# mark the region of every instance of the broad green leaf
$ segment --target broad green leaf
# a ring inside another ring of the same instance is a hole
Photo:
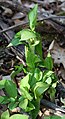
[[[8,110],[4,112],[3,112],[1,116],[1,119],[9,119],[9,114]]]
[[[25,87],[28,89],[30,89],[29,80],[30,74],[28,74],[21,80],[20,84],[20,88],[22,87],[26,88]]]
[[[52,70],[53,66],[53,63],[52,58],[49,52],[45,60],[44,61],[44,66],[50,70]]]
[[[45,83],[41,82],[37,82],[34,88],[34,94],[36,99],[42,95],[49,87],[49,85]]]
[[[19,107],[25,110],[26,110],[28,103],[28,99],[24,99],[19,103]]]
[[[19,114],[15,114],[13,115],[8,119],[28,119],[28,116],[26,115]]]
[[[32,38],[36,38],[36,34],[32,31],[28,29],[25,29],[21,31],[21,37],[20,41],[26,41]]]
[[[0,83],[0,89],[2,89],[6,86],[5,85],[6,80],[1,80]]]
[[[11,110],[12,110],[17,107],[18,103],[14,102],[12,102],[8,104],[8,108]]]
[[[5,90],[7,93],[9,97],[11,97],[16,98],[17,96],[17,88],[15,83],[11,80],[6,80],[5,85]]]
[[[30,11],[28,16],[29,18],[30,29],[33,30],[34,30],[37,22],[37,12],[38,6],[37,3],[31,11]]]
[[[24,97],[25,98],[26,98],[31,101],[33,98],[29,92],[25,87],[23,89],[22,85],[20,88],[21,92]]]

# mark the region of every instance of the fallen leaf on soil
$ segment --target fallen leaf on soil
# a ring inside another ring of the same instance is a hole
[[[61,62],[63,65],[65,69],[65,49],[60,47],[58,44],[59,43],[54,42],[54,45],[53,43],[51,50],[50,47],[52,43],[51,43],[49,47],[53,60],[54,58],[54,63],[60,64]],[[53,42],[53,41],[52,40],[52,42]]]

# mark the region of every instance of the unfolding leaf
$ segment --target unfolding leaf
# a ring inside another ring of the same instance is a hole
[[[33,9],[30,11],[28,17],[29,15],[29,22],[31,30],[34,30],[36,25],[37,19],[37,13],[38,5],[35,5]]]

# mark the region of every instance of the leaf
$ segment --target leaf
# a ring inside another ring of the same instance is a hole
[[[49,85],[45,83],[41,82],[37,82],[34,88],[34,92],[35,98],[36,99],[42,95],[49,87]]]
[[[6,47],[16,46],[23,43],[20,42],[20,39],[16,38],[13,38],[11,42],[12,43],[8,43],[10,44]]]
[[[6,80],[1,80],[0,83],[0,89],[2,89],[6,86],[5,85]]]
[[[35,109],[30,112],[32,119],[36,119],[37,116],[40,108],[40,99],[38,98],[37,100],[33,100],[32,103],[35,107]]]
[[[48,77],[45,82],[48,84],[51,84],[52,82],[52,81],[51,77]]]
[[[6,80],[5,85],[5,90],[7,93],[9,97],[11,97],[16,98],[17,96],[17,88],[15,83],[11,80]]]
[[[52,70],[53,66],[53,63],[52,58],[49,52],[45,60],[44,61],[44,66],[50,70]]]
[[[5,104],[9,103],[9,98],[6,96],[0,96],[0,102],[1,104]]]
[[[36,38],[36,34],[32,31],[28,29],[25,29],[21,31],[21,37],[20,41],[26,41],[32,38]]]
[[[4,112],[3,112],[1,116],[1,119],[9,119],[9,114],[8,110]]]
[[[13,115],[8,119],[28,119],[28,116],[26,115],[19,114],[15,114]]]
[[[11,111],[12,110],[17,107],[18,103],[14,102],[10,102],[8,105],[8,107]]]
[[[54,102],[55,98],[56,89],[52,87],[50,87],[50,90],[49,88],[48,93],[50,94],[50,98],[52,102],[53,100]]]
[[[61,118],[59,119],[65,119],[65,115]]]
[[[28,74],[21,80],[20,84],[20,88],[22,87],[26,88],[25,87],[28,89],[30,89],[29,80],[30,74]]]
[[[26,112],[30,112],[31,110],[35,109],[35,107],[32,103],[32,101],[31,103],[29,100],[28,105],[26,109]]]
[[[35,67],[35,63],[40,62],[40,58],[32,52],[29,50],[25,49],[26,55],[26,62],[29,68],[30,67],[32,69],[36,68]]]
[[[38,5],[36,4],[33,9],[29,12],[28,18],[29,18],[30,29],[33,31],[35,28],[37,21],[37,13]]]
[[[37,33],[36,32],[37,38],[37,39],[39,42],[39,44],[35,46],[35,51],[38,56],[42,59],[43,59],[42,46],[42,41],[41,36]]]
[[[62,119],[62,117],[58,116],[44,116],[44,119]]]
[[[24,99],[19,103],[19,107],[25,110],[26,110],[28,103],[28,99]]]
[[[20,31],[17,33],[16,34],[12,40],[7,47],[16,46],[23,43],[20,42],[21,36],[21,31]]]
[[[4,98],[3,96],[0,96],[0,104],[3,102]]]
[[[44,71],[43,76],[43,81],[44,83],[47,79],[47,78],[51,77],[54,73],[53,71]]]
[[[25,99],[26,98],[31,101],[33,98],[27,89],[22,87],[21,85],[20,90],[21,88],[22,97],[23,95]]]
[[[33,71],[33,75],[31,75],[29,82],[31,89],[33,89],[35,84],[37,84],[35,83],[41,80],[42,80],[43,73],[42,72],[39,68],[35,68],[34,73]]]

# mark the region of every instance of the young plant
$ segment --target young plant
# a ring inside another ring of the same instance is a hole
[[[25,44],[25,54],[26,66],[27,64],[26,70],[25,67],[23,68],[22,66],[23,72],[24,70],[25,68],[26,71],[25,75],[26,74],[22,80],[20,82],[20,95],[18,95],[18,98],[17,98],[17,91],[14,90],[16,89],[17,88],[13,89],[12,86],[13,88],[13,84],[11,85],[10,82],[13,83],[13,82],[9,81],[5,81],[8,83],[4,83],[7,85],[5,85],[5,89],[9,96],[10,96],[16,100],[16,98],[19,100],[17,100],[19,107],[23,109],[25,112],[29,112],[27,113],[33,118],[31,119],[36,119],[37,116],[40,108],[40,101],[44,93],[47,91],[50,95],[51,100],[53,101],[53,98],[54,100],[56,90],[55,89],[57,83],[57,79],[53,71],[52,72],[53,64],[52,59],[50,54],[49,52],[45,60],[43,59],[42,52],[42,42],[41,37],[35,30],[35,29],[37,22],[37,11],[38,5],[35,5],[33,9],[30,12],[28,16],[29,20],[29,23],[30,29],[24,29],[17,33],[14,37],[14,38],[8,46],[8,47],[13,46],[15,46],[21,44]],[[14,93],[14,91],[16,92],[16,93],[12,95],[15,95],[13,96],[12,96],[10,91],[7,91],[11,89],[9,89],[9,85],[10,85]],[[16,74],[17,73],[14,73],[14,77]]]

